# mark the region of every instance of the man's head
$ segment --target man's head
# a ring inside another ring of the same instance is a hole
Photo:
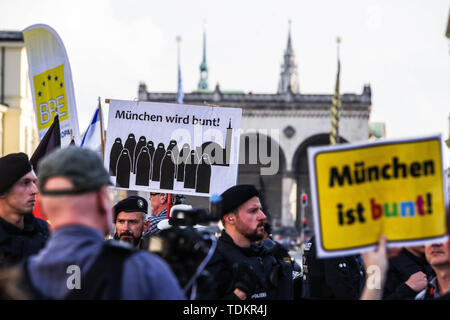
[[[442,243],[437,243],[425,245],[425,255],[428,262],[433,268],[433,269],[438,268],[446,267],[446,268],[450,267],[450,243],[449,245],[450,240]]]
[[[23,153],[14,153],[0,158],[0,215],[9,214],[17,214],[21,215],[31,213],[34,207],[36,194],[38,193],[37,184],[37,178],[30,163],[27,155]]]
[[[40,161],[38,168],[38,178],[41,194],[41,208],[51,222],[51,227],[56,228],[64,225],[81,224],[95,228],[104,233],[109,232],[112,224],[111,205],[107,187],[110,182],[109,175],[97,153],[88,149],[81,148],[74,146],[70,146],[52,153]]]
[[[167,209],[168,203],[168,194],[164,193],[155,193],[151,192],[149,198],[152,211],[153,215],[157,215],[160,213],[165,209]]]
[[[221,194],[222,200],[222,222],[227,232],[234,240],[246,245],[252,242],[257,241],[262,239],[264,235],[264,224],[266,221],[266,217],[262,210],[262,207],[258,196],[259,194],[255,187],[251,185],[238,185],[230,188]]]
[[[114,237],[116,239],[129,242],[135,246],[139,244],[142,235],[146,228],[146,223],[149,223],[145,219],[146,217],[148,204],[144,198],[137,196],[132,196],[120,201],[114,206],[114,216],[116,229],[116,233]]]

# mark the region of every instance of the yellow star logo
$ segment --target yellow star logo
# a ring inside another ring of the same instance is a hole
[[[59,122],[69,118],[64,79],[64,66],[63,64],[46,71],[33,77],[36,104],[37,108],[38,128],[40,130],[50,127],[53,121],[54,116],[56,112],[59,114]]]

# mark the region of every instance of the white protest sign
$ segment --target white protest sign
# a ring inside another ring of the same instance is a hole
[[[109,171],[114,186],[118,188],[142,191],[161,192],[201,196],[209,196],[214,193],[219,193],[236,184],[239,154],[239,133],[241,125],[242,110],[238,108],[227,108],[118,100],[110,100],[107,134],[105,152],[105,166]]]

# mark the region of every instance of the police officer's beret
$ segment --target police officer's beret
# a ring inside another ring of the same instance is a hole
[[[226,214],[231,212],[250,199],[255,196],[258,196],[259,194],[258,190],[252,185],[237,185],[228,189],[221,194],[222,200],[222,216]]]
[[[38,166],[38,178],[41,195],[69,195],[80,194],[101,189],[104,186],[111,184],[109,175],[104,166],[101,159],[97,153],[91,150],[74,146],[70,146],[54,152],[42,159]],[[68,178],[73,184],[75,188],[67,190],[45,190],[45,183],[49,178],[58,176]]]
[[[0,194],[4,193],[17,181],[32,170],[32,167],[29,161],[28,156],[24,153],[13,153],[0,158]]]
[[[146,214],[147,214],[148,209],[148,205],[147,200],[139,196],[130,196],[120,201],[115,205],[113,209],[114,211],[114,221],[116,220],[117,216],[120,212],[142,212]]]

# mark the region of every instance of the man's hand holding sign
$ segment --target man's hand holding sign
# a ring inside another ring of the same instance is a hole
[[[308,152],[315,226],[318,243],[318,257],[340,256],[357,253],[375,248],[382,234],[386,236],[388,247],[399,246],[416,245],[445,238],[446,230],[445,224],[446,192],[443,170],[442,151],[442,140],[439,135],[426,138],[394,141],[309,148]]]

